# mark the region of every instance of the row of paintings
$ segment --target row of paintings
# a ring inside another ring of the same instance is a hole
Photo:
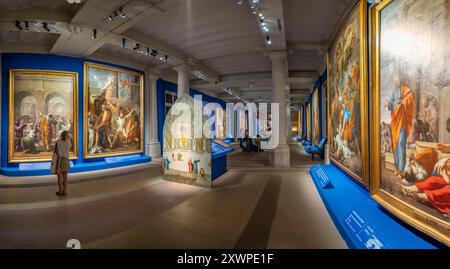
[[[50,161],[53,148],[61,132],[66,131],[70,133],[73,144],[70,154],[71,159],[76,159],[78,155],[78,73],[46,70],[30,70],[17,69],[10,70],[9,109],[9,163]],[[83,129],[84,135],[83,148],[84,158],[94,158],[143,152],[143,75],[130,71],[92,63],[85,63]]]
[[[361,0],[345,19],[328,51],[328,134],[330,145],[330,160],[370,189],[373,198],[383,206],[410,224],[445,243],[450,245],[450,108],[445,104],[450,98],[450,48],[447,44],[450,37],[450,7],[447,0],[384,0],[368,9],[367,1]],[[370,19],[370,29],[371,83],[368,82],[368,56],[367,24]],[[371,85],[369,114],[369,84]]]

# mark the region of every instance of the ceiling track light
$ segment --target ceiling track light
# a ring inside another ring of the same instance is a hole
[[[109,16],[104,19],[104,21],[105,23],[113,21],[116,17],[125,18],[126,18],[127,15],[126,14],[124,11],[124,6],[122,6],[116,10]]]
[[[18,30],[21,31],[23,30],[23,26],[22,28],[21,23],[20,21],[15,21],[15,25]]]
[[[92,39],[96,39],[97,37],[97,29],[93,29]]]
[[[135,45],[133,49],[134,50],[139,50],[140,48],[140,44],[139,43],[135,43]]]
[[[43,23],[42,24],[43,29],[47,31],[48,32],[50,32],[51,31],[48,26],[48,23],[45,22]]]
[[[122,38],[122,47],[125,48],[126,46],[126,39],[124,38]]]
[[[25,28],[24,26],[25,31],[29,31],[29,25],[28,21],[25,21]]]
[[[269,46],[270,44],[271,46],[272,42],[270,38],[270,36],[266,36],[266,41]]]

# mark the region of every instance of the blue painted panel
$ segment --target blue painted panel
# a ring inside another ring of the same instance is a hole
[[[369,192],[365,190],[357,184],[333,165],[319,165],[321,169],[332,181],[332,187],[323,189],[320,184],[321,179],[317,173],[317,169],[311,169],[310,172],[314,183],[328,211],[341,235],[349,247],[354,249],[369,248],[377,245],[393,249],[433,249],[440,245],[439,243],[409,226],[388,213],[371,198]],[[359,225],[349,220],[354,219],[357,214],[361,218]],[[368,241],[372,238],[377,238],[381,245],[375,240]],[[355,230],[356,225],[361,227]],[[351,197],[351,199],[343,199],[346,197]]]

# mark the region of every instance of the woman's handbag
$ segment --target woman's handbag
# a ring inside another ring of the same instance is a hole
[[[55,148],[53,152],[51,164],[50,169],[51,174],[57,174],[57,170],[59,158],[57,152],[57,142],[55,145]]]

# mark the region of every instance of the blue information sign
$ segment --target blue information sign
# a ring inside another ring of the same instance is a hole
[[[356,209],[353,209],[351,213],[345,218],[345,224],[349,232],[350,236],[352,236],[359,248],[364,249],[386,249],[387,247],[382,238],[380,234],[373,225],[366,220]]]

